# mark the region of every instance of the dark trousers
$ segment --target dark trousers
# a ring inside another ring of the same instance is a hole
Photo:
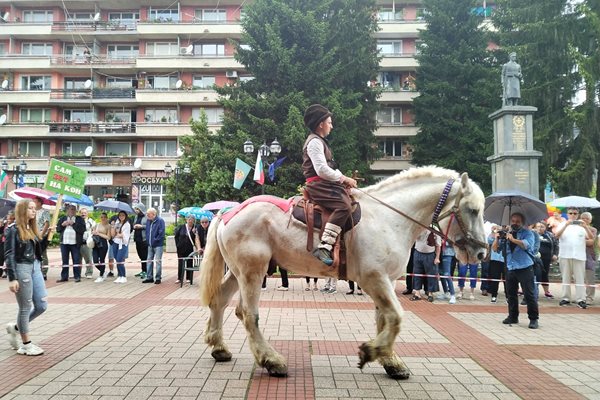
[[[507,271],[506,282],[506,291],[508,306],[509,318],[514,320],[518,319],[519,313],[519,309],[518,288],[520,284],[524,294],[524,298],[527,304],[527,308],[528,318],[531,320],[537,320],[539,316],[538,304],[534,297],[534,276],[533,265],[526,268]]]
[[[279,267],[280,275],[281,273],[282,285],[280,286],[287,287],[285,288],[289,287],[288,273],[287,270],[283,269],[284,268]]]
[[[81,279],[81,260],[80,245],[72,244],[61,244],[60,246],[63,266],[61,272],[61,279],[66,280],[68,279],[69,269],[69,255],[71,255],[74,264],[73,269],[73,274],[75,279]]]
[[[141,270],[146,273],[147,269],[148,247],[148,245],[146,241],[137,241],[135,242],[136,246],[136,250],[139,257],[141,261]]]
[[[310,279],[312,278],[308,277],[305,277],[306,283],[309,284],[310,284]],[[319,278],[313,278],[315,284],[317,283],[318,279]]]
[[[353,281],[349,280],[348,282],[350,291],[351,290],[354,290],[355,285]],[[361,290],[361,288],[357,283],[356,285],[358,290]]]
[[[97,244],[92,250],[93,262],[100,273],[100,277],[104,275],[106,264],[105,266],[106,257],[108,250],[108,241],[103,239],[103,246],[99,248]]]
[[[327,222],[343,228],[351,214],[352,207],[350,198],[345,188],[341,183],[320,180],[308,183],[307,187],[310,198],[314,203],[333,211],[328,221]]]
[[[179,260],[178,261],[178,280],[183,282],[184,272],[185,271],[185,279],[189,281],[191,281],[193,277],[193,271],[189,270],[185,270],[185,267],[190,269],[193,268],[193,258],[183,258],[183,256],[178,256]]]
[[[414,252],[414,262],[413,271],[415,275],[413,278],[413,290],[419,291],[423,287],[426,293],[431,293],[439,291],[439,286],[437,278],[434,276],[438,274],[438,267],[434,263],[435,253],[422,253],[416,250]],[[428,275],[427,277],[417,276],[419,275]]]
[[[490,282],[486,279],[490,278],[489,274],[490,264],[489,260],[484,262],[481,262],[481,277],[480,290],[483,291],[489,291],[489,286]]]
[[[551,256],[549,257],[542,257],[541,260],[542,258],[543,267],[541,273],[540,282],[544,285],[548,285],[549,281],[549,275],[551,260]]]
[[[413,279],[412,275],[413,271],[414,255],[414,246],[410,251],[410,255],[408,263],[406,269],[406,287],[405,291],[412,292],[413,288]]]
[[[493,280],[489,282],[488,288],[488,292],[490,293],[492,297],[497,297],[498,293],[499,286],[499,282],[494,280],[505,279],[506,279],[504,263],[500,261],[490,260],[489,267],[489,278]],[[504,290],[506,293],[506,283],[504,283]]]

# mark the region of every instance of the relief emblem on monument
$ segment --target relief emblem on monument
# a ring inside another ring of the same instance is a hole
[[[525,118],[523,115],[515,115],[512,120],[513,126],[512,139],[513,145],[513,149],[517,151],[525,151],[526,147],[526,141]]]

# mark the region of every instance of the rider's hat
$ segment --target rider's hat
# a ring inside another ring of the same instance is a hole
[[[318,125],[328,117],[332,116],[332,113],[325,107],[319,104],[313,104],[308,107],[305,112],[304,117],[304,123],[310,130],[314,132]]]

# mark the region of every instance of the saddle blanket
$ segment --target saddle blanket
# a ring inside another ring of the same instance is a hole
[[[224,213],[221,217],[223,224],[227,224],[234,216],[246,207],[251,204],[262,202],[266,202],[274,205],[281,209],[285,213],[291,208],[292,202],[294,198],[286,199],[268,195],[261,195],[253,197],[246,200],[241,204],[234,207]]]

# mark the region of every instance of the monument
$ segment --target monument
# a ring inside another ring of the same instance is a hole
[[[537,107],[519,105],[520,95],[520,86],[522,78],[521,67],[516,61],[516,53],[511,53],[509,61],[503,65],[501,81],[503,88],[502,107],[488,116],[493,121],[494,141],[494,154],[486,159],[491,163],[492,171],[492,188],[493,192],[513,190],[518,190],[539,198],[538,159],[542,156],[541,152],[534,150],[533,145],[533,114],[537,111]]]

